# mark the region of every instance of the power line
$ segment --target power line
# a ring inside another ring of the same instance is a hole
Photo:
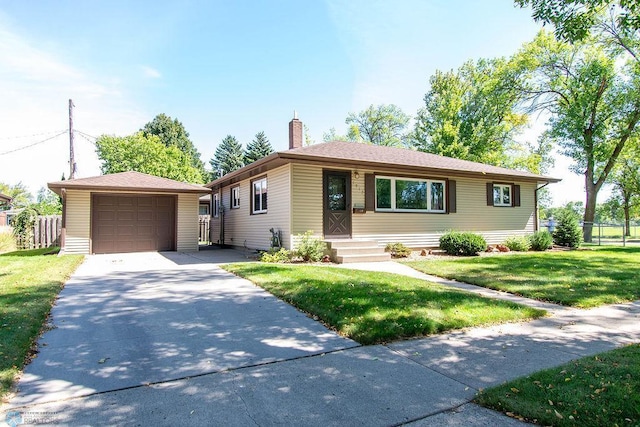
[[[66,133],[67,133],[67,129],[55,135],[40,141],[21,147],[7,151],[0,153],[0,156],[27,149],[32,147],[43,143],[53,139]]]
[[[76,129],[74,131],[79,134],[87,138],[91,138],[95,140],[99,139],[98,138],[83,132]]]
[[[96,145],[95,141],[90,139],[90,138],[94,138],[89,135],[82,133],[84,132],[74,131],[81,137],[85,140],[92,144],[95,148]],[[97,139],[96,137],[95,139]]]
[[[63,129],[65,130],[55,131],[50,131],[32,134],[28,135],[10,136],[6,136],[0,137],[0,140],[23,139],[26,138],[30,138],[38,136],[49,135],[53,133],[64,133],[68,131],[68,129]]]

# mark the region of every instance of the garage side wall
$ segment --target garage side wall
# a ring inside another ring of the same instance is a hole
[[[68,190],[66,196],[66,232],[65,245],[61,252],[67,254],[90,254],[90,249],[91,199],[91,193],[87,191]]]
[[[177,213],[177,242],[176,246],[177,251],[188,252],[198,251],[199,215],[198,217],[199,203],[199,194],[178,194]]]

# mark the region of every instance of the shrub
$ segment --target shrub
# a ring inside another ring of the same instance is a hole
[[[33,227],[37,218],[37,212],[31,208],[26,208],[16,216],[13,223],[14,230],[13,231],[19,249],[29,249],[31,245],[31,239],[33,232]]]
[[[273,249],[268,250],[270,251],[262,252],[260,255],[260,261],[270,263],[286,263],[290,262],[293,254],[285,248],[280,248],[279,250]]]
[[[301,258],[306,262],[317,262],[321,260],[326,250],[326,244],[320,239],[312,236],[313,231],[307,231],[302,236],[296,248],[295,254]]]
[[[561,209],[558,213],[556,218],[557,222],[555,230],[553,234],[553,240],[555,244],[562,246],[567,246],[573,248],[579,247],[582,242],[582,231],[579,224],[578,215],[570,209]]]
[[[551,247],[553,242],[552,234],[545,230],[537,231],[533,234],[529,236],[530,245],[532,250],[537,251],[544,251]]]
[[[398,242],[396,243],[388,243],[385,248],[385,252],[390,252],[393,258],[403,258],[407,257],[411,254],[411,250],[402,243]]]
[[[447,254],[469,256],[475,255],[479,252],[486,250],[487,246],[485,239],[480,235],[469,232],[450,231],[440,237],[440,248],[444,250]]]
[[[16,250],[16,243],[15,238],[10,231],[4,232],[0,231],[0,253],[11,252]]]
[[[526,236],[509,236],[503,244],[507,247],[512,251],[516,251],[525,252],[529,250],[531,245],[529,238]]]

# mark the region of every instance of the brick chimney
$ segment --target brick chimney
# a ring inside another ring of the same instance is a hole
[[[299,148],[303,146],[303,125],[301,121],[297,117],[297,113],[295,110],[293,119],[289,122],[289,149]]]

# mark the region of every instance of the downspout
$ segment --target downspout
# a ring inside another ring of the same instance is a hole
[[[535,231],[539,231],[539,215],[538,210],[539,212],[538,199],[538,191],[544,188],[550,184],[550,182],[547,182],[539,188],[538,186],[534,192],[534,208],[535,206],[534,213],[534,229]]]
[[[60,243],[61,253],[64,253],[66,248],[66,189],[62,187],[61,191],[62,213],[61,230]]]

